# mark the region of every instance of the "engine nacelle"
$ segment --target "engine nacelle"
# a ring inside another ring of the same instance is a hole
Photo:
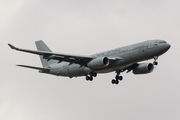
[[[89,68],[101,68],[105,67],[109,65],[109,59],[106,57],[100,57],[96,58],[90,61],[87,65]]]
[[[151,73],[154,69],[154,65],[151,63],[143,63],[139,64],[136,68],[133,69],[133,73],[136,74],[144,74]]]

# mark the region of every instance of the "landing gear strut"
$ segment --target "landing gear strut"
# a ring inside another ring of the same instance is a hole
[[[154,63],[154,65],[158,65],[158,62],[156,61],[158,58],[158,56],[155,56],[154,59],[153,65]]]
[[[97,73],[93,72],[91,72],[89,77],[87,74],[86,78],[87,82],[88,80],[92,81],[94,76],[95,78],[97,75]]]
[[[111,81],[113,85],[114,84],[118,84],[120,83],[118,82],[123,80],[123,78],[124,77],[120,76],[120,71],[116,71],[117,75],[114,77],[116,78]]]

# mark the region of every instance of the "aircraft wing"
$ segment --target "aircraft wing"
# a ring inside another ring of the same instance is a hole
[[[67,54],[57,53],[44,51],[40,51],[30,50],[18,48],[10,44],[8,44],[12,50],[13,49],[19,51],[30,53],[40,55],[42,55],[44,59],[47,59],[47,61],[52,60],[50,59],[56,60],[60,62],[64,61],[69,62],[71,63],[69,64],[75,63],[83,65],[85,65],[90,61],[95,58],[94,56],[80,55],[75,55]],[[112,61],[121,59],[122,58],[108,57],[109,60],[113,60]]]

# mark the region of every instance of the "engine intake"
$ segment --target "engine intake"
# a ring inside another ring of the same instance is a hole
[[[136,74],[144,74],[151,73],[154,69],[154,65],[151,63],[142,63],[140,64],[136,67],[133,69],[133,73]]]
[[[106,57],[100,57],[96,58],[90,61],[87,65],[89,68],[101,68],[105,67],[109,65],[109,59]]]

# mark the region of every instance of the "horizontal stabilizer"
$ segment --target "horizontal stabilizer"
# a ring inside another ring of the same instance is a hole
[[[42,70],[44,72],[50,72],[50,68],[43,68],[31,66],[23,65],[17,65],[17,66],[29,68],[33,69]]]

